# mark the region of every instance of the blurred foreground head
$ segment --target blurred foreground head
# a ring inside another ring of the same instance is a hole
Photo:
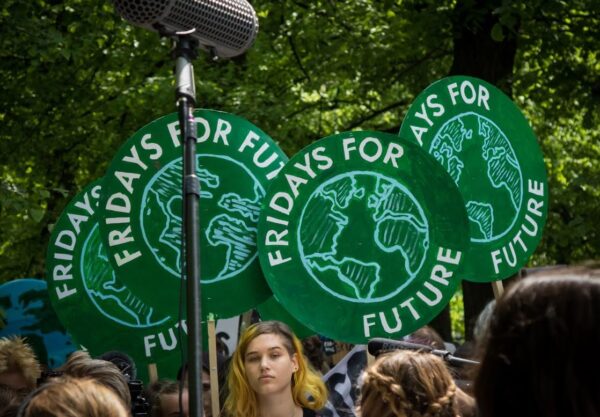
[[[532,276],[512,285],[498,303],[491,317],[483,345],[481,363],[475,385],[475,393],[482,417],[510,417],[596,416],[600,415],[600,379],[590,374],[600,370],[600,358],[596,350],[600,344],[600,270],[578,269],[553,270],[552,275]]]
[[[16,390],[31,390],[35,388],[37,380],[40,377],[41,371],[40,365],[32,348],[21,337],[6,337],[0,339],[0,384],[6,385]]]
[[[26,399],[18,415],[24,417],[129,417],[129,413],[120,398],[111,390],[92,379],[55,378],[32,393],[30,398]]]
[[[91,378],[116,393],[129,410],[131,407],[131,398],[128,383],[126,378],[121,372],[118,367],[109,361],[97,359],[92,359],[87,352],[82,351],[78,351],[71,354],[67,361],[59,370],[66,376],[77,378]]]
[[[457,416],[456,393],[456,386],[445,364],[441,358],[431,354],[405,350],[401,350],[382,355],[364,372],[361,389],[360,408],[361,417],[411,417],[415,416],[442,417],[453,417]]]

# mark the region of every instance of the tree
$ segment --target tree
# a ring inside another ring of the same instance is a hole
[[[510,95],[529,118],[542,146],[549,174],[551,206],[545,236],[531,264],[568,263],[599,257],[600,243],[596,222],[600,209],[596,202],[600,193],[598,107],[600,102],[599,11],[593,0],[560,1],[476,0],[445,1],[419,0],[400,1],[258,0],[252,2],[260,20],[260,33],[253,48],[242,57],[216,63],[204,54],[195,61],[199,106],[232,112],[247,118],[275,138],[289,155],[322,136],[353,129],[372,129],[397,133],[408,106],[424,87],[448,74],[472,74],[494,83]],[[160,116],[175,111],[170,42],[149,31],[133,27],[120,19],[109,4],[83,0],[38,0],[27,3],[4,0],[0,6],[0,124],[0,282],[26,276],[44,277],[44,257],[51,227],[68,200],[86,184],[101,176],[117,149],[136,130]],[[489,294],[470,293],[464,290],[469,321]]]

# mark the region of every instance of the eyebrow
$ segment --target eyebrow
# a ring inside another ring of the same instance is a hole
[[[268,347],[267,351],[282,350],[284,350],[284,348],[280,346],[274,346],[269,348]],[[251,351],[246,353],[245,357],[247,357],[253,354],[258,354],[258,352],[256,351]]]

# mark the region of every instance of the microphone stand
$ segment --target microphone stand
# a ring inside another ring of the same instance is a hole
[[[195,87],[192,60],[197,56],[198,42],[186,35],[177,36],[175,51],[176,63],[176,96],[181,136],[183,143],[183,198],[184,202],[183,219],[183,239],[185,251],[185,262],[187,298],[188,362],[187,370],[189,406],[189,417],[199,417],[203,416],[202,369],[202,361],[201,350],[202,344],[201,321],[200,262],[200,233],[199,212],[200,184],[196,172],[196,155],[197,135],[195,118],[193,113],[195,104]]]

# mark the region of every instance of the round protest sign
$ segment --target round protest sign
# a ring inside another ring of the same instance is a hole
[[[313,335],[316,333],[305,326],[294,317],[278,302],[274,296],[270,297],[264,302],[255,308],[263,321],[270,320],[275,320],[283,322],[289,326],[300,340]]]
[[[246,120],[227,113],[199,109],[195,113],[197,125],[197,174],[200,186],[199,216],[200,222],[200,269],[203,316],[211,314],[216,318],[230,317],[248,310],[272,295],[260,270],[256,241],[256,233],[260,207],[268,184],[288,160],[270,137]],[[111,163],[105,176],[100,229],[112,265],[118,278],[147,304],[168,315],[175,315],[180,303],[182,265],[185,255],[182,250],[182,154],[179,125],[176,113],[154,121],[136,132],[121,148]]]
[[[289,161],[268,190],[259,224],[259,241],[261,265],[271,288],[279,301],[293,316],[319,334],[344,342],[363,343],[374,336],[400,337],[429,322],[449,301],[460,281],[456,273],[468,244],[466,212],[458,190],[446,172],[418,146],[388,134],[376,132],[347,132],[325,138],[304,149]]]
[[[47,253],[47,277],[50,299],[61,321],[79,344],[85,347],[93,357],[111,351],[118,351],[128,354],[135,361],[138,371],[138,378],[148,381],[148,364],[155,364],[159,376],[165,378],[175,378],[181,365],[181,349],[178,338],[179,326],[182,332],[183,346],[185,350],[185,320],[179,322],[175,319],[158,313],[118,280],[110,263],[101,237],[96,213],[101,193],[101,181],[97,180],[71,200],[54,226]]]
[[[25,278],[7,282],[0,286],[0,315],[2,323],[0,330],[0,337],[19,336],[25,338],[26,342],[33,348],[40,363],[51,368],[59,367],[65,362],[69,355],[77,349],[71,337],[66,331],[53,309],[48,296],[48,288],[46,282],[40,279]]]
[[[548,196],[547,178],[543,160],[536,138],[525,117],[509,97],[492,85],[476,78],[457,76],[443,79],[431,85],[421,93],[410,107],[400,130],[400,137],[415,141],[434,157],[452,177],[462,194],[468,215],[470,230],[469,261],[461,272],[463,278],[471,281],[488,282],[506,278],[516,273],[527,261],[538,245],[547,216]]]

